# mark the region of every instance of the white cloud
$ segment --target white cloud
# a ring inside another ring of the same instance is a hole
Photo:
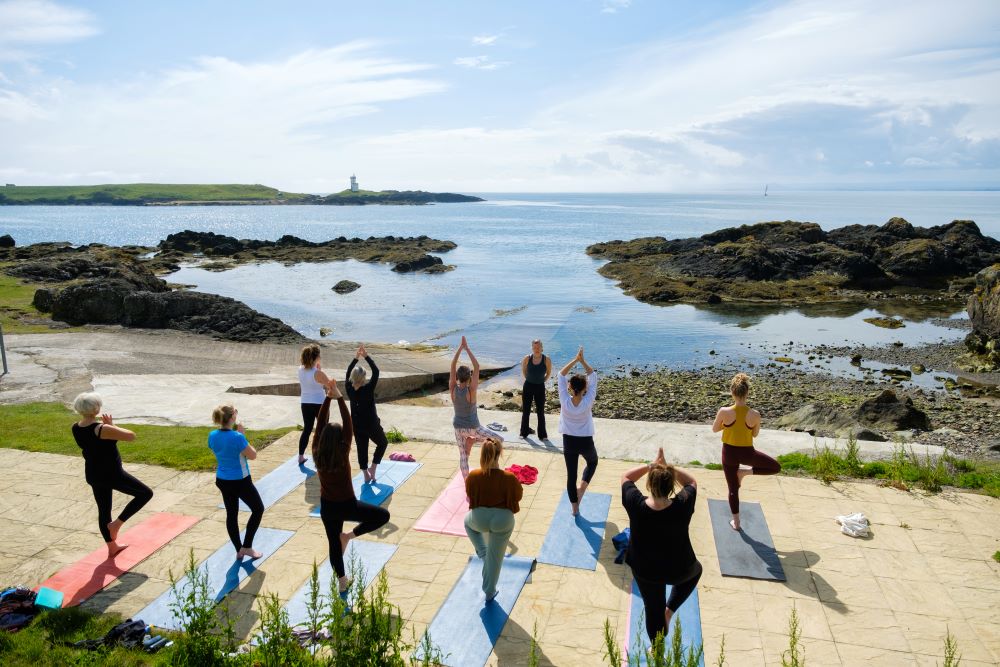
[[[483,55],[478,56],[460,57],[453,59],[454,65],[471,69],[488,70],[495,70],[512,64],[508,61],[494,61],[489,56]]]
[[[70,42],[93,36],[99,32],[96,20],[90,12],[43,0],[8,0],[0,3],[0,60],[23,60],[31,57],[37,48],[46,45]]]
[[[479,46],[493,46],[501,36],[501,34],[483,34],[472,37],[472,43]]]
[[[629,8],[631,4],[631,0],[604,0],[601,11],[601,13],[606,13],[611,14],[616,13],[620,10],[623,10]]]

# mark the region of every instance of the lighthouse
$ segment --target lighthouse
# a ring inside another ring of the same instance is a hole
[[[350,177],[350,192],[358,192],[359,188],[355,174]]]

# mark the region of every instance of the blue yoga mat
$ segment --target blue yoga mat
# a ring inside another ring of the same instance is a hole
[[[568,496],[564,491],[538,556],[538,562],[582,569],[595,570],[602,542],[611,501],[611,495],[598,493],[586,493],[580,504],[580,515],[572,516]]]
[[[477,557],[471,557],[467,566],[438,611],[427,630],[432,644],[438,648],[444,657],[441,664],[453,667],[476,667],[486,664],[534,564],[534,559],[508,555],[504,560],[497,586],[498,595],[492,602],[486,602],[482,587],[482,561]],[[421,649],[414,654],[419,659],[424,656]]]
[[[348,543],[348,549],[344,559],[348,576],[354,576],[351,570],[352,559],[356,559],[359,566],[363,568],[363,587],[367,588],[378,575],[397,549],[397,545],[386,543],[355,539]],[[307,603],[309,580],[294,594],[285,607],[289,617],[289,623],[293,626],[308,623]],[[334,575],[330,560],[326,559],[318,568],[319,588],[321,596],[321,604],[326,604],[329,597],[330,585]]]
[[[734,531],[728,522],[733,518],[727,501],[716,499],[708,499],[709,511],[722,576],[744,577],[765,580],[785,581],[786,577],[767,525],[761,506],[757,503],[739,502],[741,531]]]
[[[400,486],[421,467],[421,463],[394,461],[388,460],[380,463],[376,472],[377,482],[370,484],[365,484],[362,472],[352,478],[355,495],[359,501],[376,505],[380,505]],[[311,517],[320,517],[320,508],[317,504],[310,512]]]
[[[265,509],[270,507],[279,500],[316,473],[312,460],[307,454],[305,464],[299,464],[297,454],[283,463],[259,480],[254,480],[254,484],[260,495]],[[241,501],[239,510],[248,512],[249,508]],[[224,504],[220,503],[218,507],[223,508]]]
[[[703,645],[698,589],[695,589],[674,615],[665,638],[665,646],[669,652],[672,641],[675,619],[680,619],[682,632],[681,643],[685,656],[692,647],[696,648]],[[630,657],[634,655],[640,665],[645,665],[645,652],[651,645],[645,628],[644,605],[637,586],[633,580],[630,599],[630,618],[627,651]],[[665,594],[668,599],[672,588],[667,584]],[[703,654],[698,665],[705,667]],[[634,664],[630,658],[629,665]]]
[[[198,566],[199,570],[207,573],[209,593],[217,603],[235,589],[294,534],[292,531],[264,528],[260,528],[255,536],[253,547],[264,554],[260,559],[252,560],[245,558],[237,561],[235,557],[236,551],[232,544],[228,541]],[[181,630],[180,623],[171,607],[174,600],[173,589],[168,589],[132,618],[144,620],[147,624],[166,629]],[[186,576],[177,581],[177,591],[183,595],[191,584]],[[178,568],[182,567],[184,563],[178,563]]]

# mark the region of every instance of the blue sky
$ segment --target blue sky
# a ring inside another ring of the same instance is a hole
[[[294,191],[338,191],[355,172],[363,187],[465,191],[685,191],[757,188],[766,183],[792,188],[1000,188],[1000,3],[995,0],[790,2],[587,0],[540,2],[189,2],[149,3],[0,0],[0,180],[22,184],[129,182],[259,182]]]

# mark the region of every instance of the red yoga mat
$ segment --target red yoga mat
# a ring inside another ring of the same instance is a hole
[[[458,536],[466,536],[464,522],[465,514],[469,511],[464,479],[459,472],[414,525],[414,530]]]
[[[65,593],[63,607],[75,606],[98,592],[181,533],[199,521],[198,517],[164,513],[158,513],[119,534],[119,541],[129,545],[113,558],[109,558],[105,547],[96,550],[79,561],[61,570],[40,585]]]

